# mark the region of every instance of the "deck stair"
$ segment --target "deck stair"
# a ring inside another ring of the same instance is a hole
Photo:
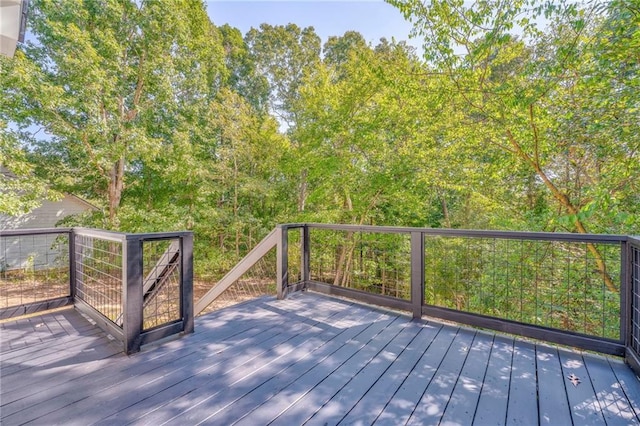
[[[152,303],[158,296],[162,290],[170,280],[173,273],[180,265],[180,253],[179,240],[173,240],[157,261],[153,267],[146,276],[143,283],[143,309]],[[121,314],[116,320],[116,325],[122,325],[123,319]]]

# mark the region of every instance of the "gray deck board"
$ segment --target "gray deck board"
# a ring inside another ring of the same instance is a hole
[[[501,415],[507,412],[512,365],[514,339],[509,337],[495,336],[491,350],[487,369],[482,386],[478,403],[474,417],[474,422],[483,425],[490,425],[501,426],[506,424],[506,415]]]
[[[262,355],[272,347],[290,339],[290,335],[282,332],[282,327],[290,318],[281,318],[273,326],[269,325],[266,331],[247,338],[243,345],[235,346],[237,342],[227,342],[224,348],[220,347],[210,352],[199,351],[171,362],[160,358],[157,363],[142,365],[143,372],[132,369],[134,376],[130,376],[129,371],[104,378],[99,383],[106,383],[99,394],[73,395],[74,401],[70,401],[65,394],[49,400],[43,410],[48,412],[47,419],[54,422],[58,421],[63,422],[66,416],[66,407],[70,404],[74,404],[74,409],[87,411],[86,417],[93,422],[116,413],[122,407],[159,392],[163,392],[165,397],[175,397],[174,393],[179,392],[189,393],[189,398],[193,397],[195,389],[201,388],[204,392],[209,377],[214,377],[218,374],[229,373],[248,361],[263,362]],[[298,321],[291,326],[292,330],[306,331],[310,326],[304,322]],[[30,416],[45,415],[34,406]],[[203,379],[193,383],[194,372],[198,372]],[[338,311],[327,306],[325,311],[330,314]],[[234,323],[228,323],[229,332],[234,329]],[[97,401],[107,401],[97,406]],[[222,358],[221,351],[227,355]],[[175,384],[182,384],[176,389]],[[133,368],[139,363],[134,363]],[[268,315],[271,311],[265,311]]]
[[[566,379],[569,375],[573,374],[579,378],[580,382],[577,386],[570,383],[566,385],[567,395],[572,411],[572,416],[574,424],[585,425],[602,425],[607,424],[605,420],[590,377],[584,363],[582,354],[575,352],[571,352],[564,350],[559,350],[560,357],[563,375]]]
[[[279,323],[269,321],[269,328],[256,323],[254,318],[245,314],[246,320],[240,323],[234,323],[230,321],[236,315],[226,317],[222,315],[202,328],[197,335],[191,335],[183,339],[168,343],[163,346],[164,351],[152,351],[139,354],[131,358],[123,357],[119,362],[121,367],[118,372],[124,373],[123,377],[126,377],[145,374],[155,368],[166,366],[167,362],[181,360],[186,366],[189,360],[186,356],[200,357],[199,353],[215,354],[228,346],[224,340],[230,337],[239,335],[250,330],[256,334],[268,332],[272,328],[277,327]],[[75,381],[70,385],[80,388],[86,387],[90,389],[89,383],[98,380],[103,384],[103,390],[110,383],[119,384],[120,377],[109,370],[96,375],[74,377],[69,380],[68,376],[65,381]],[[264,318],[264,313],[261,318],[269,320],[282,318],[276,315],[271,318]],[[55,376],[59,378],[64,376]]]
[[[394,318],[387,315],[377,315],[370,319],[364,316],[363,321],[372,321],[364,329],[352,338],[348,340],[329,356],[319,361],[309,370],[304,373],[295,381],[284,387],[277,398],[273,398],[266,404],[260,406],[242,416],[237,423],[240,424],[253,425],[261,421],[270,422],[288,410],[297,402],[340,367],[345,362],[357,354],[370,340],[393,322]],[[294,413],[297,409],[292,409],[285,417]],[[303,405],[298,406],[304,409]]]
[[[29,370],[36,371],[43,368],[50,368],[54,365],[64,366],[68,363],[68,359],[70,354],[80,357],[84,359],[89,359],[95,356],[102,358],[105,352],[115,353],[121,350],[109,339],[101,332],[92,332],[91,336],[78,336],[74,338],[63,339],[55,346],[45,342],[36,344],[43,348],[33,352],[38,355],[35,358],[32,353],[24,357],[19,356],[13,358],[3,359],[3,369],[0,379],[8,386],[14,382],[21,386],[28,385],[24,378],[27,374],[37,380],[39,376],[33,376]],[[36,345],[32,343],[28,346],[34,349]]]
[[[401,353],[391,361],[390,367],[381,375],[362,398],[341,421],[341,424],[373,424],[388,403],[416,365],[433,341],[435,336],[441,328],[440,324],[419,324],[420,329],[412,344],[402,349]]]
[[[465,362],[476,333],[472,331],[464,329],[460,329],[431,381],[423,393],[421,398],[408,421],[408,425],[433,424],[437,424],[442,417],[446,408],[460,373],[461,369]]]
[[[225,395],[217,401],[207,404],[208,415],[204,420],[218,424],[229,424],[238,419],[244,411],[240,410],[243,404],[235,405],[242,399],[245,403],[245,408],[247,403],[253,405],[265,397],[254,399],[262,391],[268,391],[267,396],[274,396],[280,392],[280,388],[292,383],[298,378],[300,374],[309,370],[323,358],[326,350],[332,351],[336,345],[341,345],[346,343],[342,321],[337,321],[340,326],[338,332],[332,336],[325,334],[315,345],[298,346],[295,351],[279,362],[274,362],[275,367],[280,369],[264,377],[253,376],[231,387]],[[350,334],[357,334],[358,327],[352,327]],[[335,343],[327,348],[326,341]]]
[[[177,399],[173,404],[182,405],[189,405],[188,409],[177,410],[173,407],[164,407],[143,419],[142,424],[159,424],[169,421],[174,424],[196,424],[224,407],[227,403],[258,386],[263,382],[276,375],[292,360],[296,359],[296,352],[312,351],[323,343],[322,335],[328,332],[310,323],[303,328],[297,327],[293,324],[287,328],[287,332],[283,334],[279,342],[269,342],[259,349],[256,357],[251,355],[237,357],[225,370],[220,372],[213,380],[207,377],[196,377],[191,384],[195,388],[186,397]],[[332,315],[324,319],[330,321],[336,320]],[[211,387],[217,388],[212,392]],[[215,386],[206,386],[210,384]]]
[[[457,334],[458,328],[444,326],[438,330],[437,334],[414,368],[409,373],[406,379],[388,403],[375,421],[375,425],[382,425],[405,424],[408,420],[421,398],[425,390],[432,380]]]
[[[325,365],[333,357],[343,348],[351,342],[355,342],[358,336],[366,331],[375,322],[381,320],[380,313],[371,312],[363,312],[361,325],[348,325],[346,321],[339,322],[341,331],[330,339],[325,337],[326,343],[314,351],[301,353],[300,357],[296,359],[276,375],[269,378],[261,384],[233,401],[227,401],[225,407],[212,414],[208,420],[223,424],[254,424],[258,421],[275,418],[280,412],[281,403],[268,403],[266,402],[279,395],[286,389],[308,378],[316,366]],[[260,409],[265,409],[261,413]]]
[[[512,364],[511,367],[511,380],[510,384],[506,423],[508,425],[537,425],[539,416],[537,398],[535,346],[531,343],[518,341],[516,340],[514,344]]]
[[[281,347],[267,345],[264,355],[256,360],[252,359],[248,362],[240,365],[237,370],[225,372],[216,379],[224,382],[224,392],[201,392],[202,387],[200,383],[203,379],[196,377],[189,385],[196,388],[185,397],[194,409],[184,413],[174,412],[168,407],[164,407],[143,417],[142,422],[148,424],[157,424],[162,421],[170,420],[181,423],[186,414],[189,424],[195,423],[198,416],[210,417],[218,414],[243,397],[270,381],[276,383],[281,386],[289,380],[292,380],[291,375],[297,374],[298,369],[303,369],[305,364],[299,361],[317,350],[325,346],[327,341],[331,341],[339,337],[345,329],[341,327],[345,311],[339,315],[335,315],[327,319],[333,322],[334,331],[330,331],[317,327],[291,336],[290,340],[285,341]],[[294,345],[295,339],[307,339],[302,344]],[[322,335],[321,339],[317,338],[318,334]],[[178,398],[176,402],[182,400]]]
[[[572,422],[566,387],[567,384],[571,385],[567,378],[562,375],[558,350],[552,347],[538,346],[536,349],[536,356],[538,380],[539,406],[540,424],[553,426],[561,424],[571,424]]]
[[[339,366],[331,371],[325,370],[324,376],[320,382],[315,383],[311,389],[303,389],[301,394],[289,408],[273,421],[273,424],[289,425],[294,424],[301,424],[307,421],[341,389],[347,383],[363,368],[394,338],[402,331],[404,325],[408,322],[407,318],[396,317],[389,323],[383,322],[384,328],[372,336],[361,336],[354,346],[356,350],[348,359],[337,359]]]
[[[487,369],[493,342],[494,336],[477,333],[458,378],[450,399],[441,420],[441,424],[471,425],[474,420],[474,416]]]
[[[630,406],[633,410],[637,418],[640,418],[640,382],[637,376],[626,366],[622,360],[609,358],[608,360],[614,374]]]
[[[428,320],[413,320],[408,316],[311,293],[297,293],[282,301],[263,298],[196,318],[196,333],[144,348],[142,352],[127,357],[121,353],[121,345],[109,339],[97,327],[73,309],[1,324],[0,423],[10,425],[33,424],[98,425],[223,424],[247,425],[348,424],[353,425],[438,424],[447,425],[478,424],[640,424],[640,383],[628,367],[617,359],[566,350]],[[575,388],[566,378],[573,373],[582,380]]]
[[[407,346],[411,344],[420,331],[420,327],[409,322],[404,324],[402,330],[379,352],[364,365],[324,406],[313,415],[309,421],[310,424],[337,424],[345,417],[364,396],[378,379],[383,376]]]
[[[617,380],[615,375],[609,363],[606,359],[595,356],[583,357],[584,362],[597,398],[600,404],[600,408],[607,424],[608,425],[625,425],[632,421],[638,420],[623,391]]]

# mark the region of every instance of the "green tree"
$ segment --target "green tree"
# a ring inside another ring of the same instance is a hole
[[[348,31],[342,36],[330,36],[323,46],[323,62],[336,68],[339,69],[346,64],[353,53],[368,48],[368,46],[364,38],[360,33],[353,31]],[[340,75],[339,71],[337,74]]]
[[[321,42],[313,27],[301,28],[294,24],[289,24],[285,26],[272,26],[268,24],[261,24],[260,30],[253,28],[246,34],[245,39],[259,75],[264,76],[269,84],[269,111],[288,127],[293,127],[296,123],[295,113],[292,106],[298,95],[300,85],[303,78],[314,70],[320,60]]]
[[[603,138],[604,133],[585,118],[603,115],[594,99],[620,99],[616,89],[597,92],[613,81],[605,75],[622,65],[620,61],[627,54],[609,55],[610,63],[602,73],[593,66],[604,45],[613,46],[607,42],[600,45],[608,25],[618,26],[612,12],[619,6],[606,7],[596,3],[581,7],[571,3],[480,2],[467,7],[462,2],[434,1],[427,3],[411,0],[393,1],[414,23],[414,32],[424,36],[425,58],[432,67],[451,82],[451,96],[465,108],[463,141],[480,149],[506,167],[510,166],[525,181],[510,190],[520,199],[525,199],[525,194],[517,194],[516,189],[529,187],[529,199],[535,198],[541,188],[553,209],[551,225],[582,233],[599,228],[597,218],[591,214],[597,205],[607,205],[594,199],[597,193],[603,196],[627,182],[637,163],[620,162],[624,154],[634,157],[638,154],[632,149],[622,148],[629,140]],[[637,116],[637,94],[634,101],[607,105],[605,119],[613,111]],[[589,244],[589,252],[594,256],[610,290],[617,291],[596,248]],[[542,15],[546,16],[549,27],[539,30],[534,21]],[[616,215],[608,209],[599,221],[604,224]],[[608,170],[607,183],[599,178],[598,170]],[[614,48],[618,54],[629,49],[624,42]],[[627,13],[627,18],[637,23],[637,14]],[[608,121],[615,128],[621,129],[619,121]],[[520,37],[511,35],[519,26]]]
[[[225,53],[225,62],[228,73],[228,77],[225,85],[241,95],[252,105],[255,110],[264,113],[268,113],[269,88],[269,84],[266,76],[258,73],[257,65],[249,50],[249,47],[243,38],[242,33],[237,29],[226,24],[218,28],[222,36],[222,42]]]
[[[258,30],[253,28],[246,34],[245,39],[259,75],[266,79],[269,89],[269,111],[278,121],[282,130],[288,133],[294,152],[303,149],[302,142],[293,135],[294,130],[299,124],[300,118],[299,99],[301,86],[305,80],[315,73],[320,63],[321,41],[312,26],[302,29],[293,23],[285,26],[272,26],[268,24],[262,24]],[[297,209],[301,212],[305,210],[308,193],[307,186],[307,166],[304,161],[299,161],[301,157],[295,154],[287,159],[288,164],[287,168],[295,167],[296,171],[291,182],[291,189],[297,193]]]
[[[254,113],[249,103],[240,95],[225,89],[219,95],[219,101],[212,109],[212,125],[215,126],[217,137],[210,142],[215,143],[215,151],[210,161],[210,166],[213,180],[211,184],[217,189],[216,200],[218,210],[221,214],[217,224],[221,240],[231,239],[236,258],[240,256],[243,250],[252,247],[259,235],[264,234],[275,225],[273,221],[277,212],[279,203],[276,194],[281,174],[278,169],[280,159],[287,149],[286,139],[277,130],[277,122],[270,116],[261,116]],[[205,226],[213,226],[210,222]]]
[[[4,124],[0,130],[0,213],[16,216],[27,213],[40,205],[43,199],[56,199],[59,194],[48,187],[45,180],[35,175],[34,168],[26,152],[14,135],[8,132]],[[5,109],[0,99],[0,110]]]
[[[6,62],[6,71],[3,75],[2,95],[5,99],[2,118],[16,125],[23,134],[33,128],[31,139],[42,159],[40,166],[47,171],[55,187],[74,191],[97,201],[108,211],[105,226],[119,227],[118,213],[128,180],[136,177],[135,165],[158,156],[172,143],[172,138],[189,124],[197,124],[197,116],[215,94],[222,81],[223,57],[219,34],[208,18],[201,2],[196,0],[166,1],[111,1],[64,2],[36,1],[32,4],[29,26],[35,39],[19,50],[13,60]],[[8,134],[17,134],[13,129],[7,129]],[[48,134],[41,138],[40,128]]]

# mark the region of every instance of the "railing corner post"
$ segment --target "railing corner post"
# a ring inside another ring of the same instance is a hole
[[[411,234],[411,301],[413,318],[418,319],[422,317],[422,308],[424,300],[425,265],[424,260],[424,237],[422,232],[413,231]]]
[[[277,230],[277,298],[281,300],[287,297],[288,283],[288,228],[282,225],[278,225]]]
[[[182,314],[184,326],[183,333],[194,333],[194,303],[193,280],[193,233],[189,232],[181,238],[181,281]]]
[[[638,286],[640,283],[640,240],[633,237],[629,237],[624,244],[624,249],[622,273],[622,283],[620,291],[621,298],[625,298],[624,302],[620,301],[624,308],[621,320],[621,335],[623,332],[625,347],[625,360],[627,363],[636,374],[640,374],[640,350],[639,346],[640,326],[640,317],[638,314],[640,307],[640,292]]]
[[[77,276],[77,266],[76,249],[76,245],[75,241],[76,235],[75,230],[73,227],[69,232],[69,287],[69,295],[71,299],[75,301],[76,292]]]
[[[124,238],[123,245],[123,269],[122,273],[123,277],[123,319],[124,349],[126,354],[131,354],[140,350],[141,342],[141,335],[143,327],[143,263],[142,240],[134,236],[129,235]]]

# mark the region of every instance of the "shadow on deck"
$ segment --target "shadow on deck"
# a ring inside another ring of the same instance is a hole
[[[640,384],[631,370],[618,358],[578,352],[507,336],[426,320],[412,320],[409,316],[304,291],[291,295],[287,300],[258,299],[197,318],[194,334],[150,346],[131,356],[73,308],[1,324],[1,423],[6,425],[31,424],[189,424],[375,424],[577,424],[639,424]]]

